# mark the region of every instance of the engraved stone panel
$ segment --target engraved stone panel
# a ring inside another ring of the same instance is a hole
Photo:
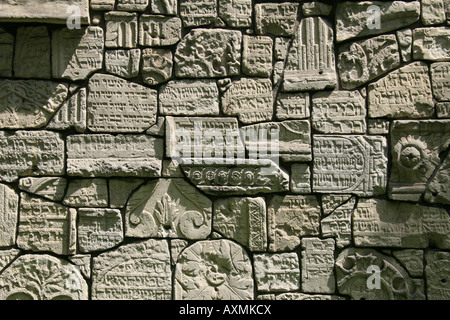
[[[303,292],[318,293],[334,293],[335,289],[335,279],[333,271],[334,267],[334,255],[335,241],[332,239],[326,239],[322,240],[318,238],[303,238],[301,241],[301,247],[302,249],[301,254],[302,276],[301,283]]]
[[[406,269],[411,276],[419,277],[423,277],[424,267],[424,254],[423,250],[408,249],[404,250],[397,250],[393,251],[393,254],[396,259],[400,261],[400,262]]]
[[[102,68],[103,61],[104,39],[104,33],[102,28],[94,26],[80,29],[70,29],[66,28],[55,30],[52,34],[52,76],[55,78],[66,78],[72,80],[84,80],[92,73]]]
[[[274,51],[274,56],[276,60],[285,60],[291,38],[281,37],[277,37],[275,38]]]
[[[303,15],[307,17],[308,16],[326,16],[330,15],[331,12],[333,7],[330,5],[323,3],[315,1],[313,2],[309,2],[303,3],[302,8]]]
[[[412,57],[412,41],[413,43],[412,34],[412,30],[410,29],[405,29],[401,30],[396,32],[396,33],[400,50],[401,57],[403,62],[407,62],[411,61]]]
[[[450,188],[448,188],[450,181],[450,158],[448,154],[443,163],[442,163],[437,171],[435,171],[434,176],[429,182],[427,186],[424,198],[426,202],[433,203],[450,204]]]
[[[244,35],[243,38],[242,66],[242,70],[244,74],[252,76],[269,77],[272,73],[273,40],[269,37],[265,36],[252,36]]]
[[[145,241],[124,245],[114,250],[101,254],[93,259],[92,300],[170,300],[172,297],[171,290],[172,285],[170,263],[170,254],[167,240],[159,240],[151,239]]]
[[[159,110],[162,115],[219,115],[219,91],[215,80],[174,80],[163,86],[161,88],[159,92]]]
[[[75,255],[69,256],[68,259],[70,262],[74,263],[76,267],[78,267],[81,273],[85,278],[90,279],[91,275],[91,255],[87,254],[77,254]]]
[[[450,4],[449,0],[445,0],[445,3],[444,3],[446,15],[447,25],[450,25]]]
[[[136,13],[120,12],[115,12],[111,12],[105,13],[106,29],[105,46],[109,48],[132,48],[136,47],[138,39],[138,21]]]
[[[290,187],[291,192],[295,194],[306,194],[311,193],[311,174],[309,165],[305,164],[300,164],[296,163],[291,166]]]
[[[445,209],[439,208],[422,206],[403,202],[396,202],[378,199],[360,199],[353,216],[353,233],[355,245],[365,247],[395,247],[418,248],[425,248],[432,244],[437,248],[446,249],[450,248],[450,218]]]
[[[81,89],[64,102],[63,104],[53,117],[48,123],[46,127],[48,129],[64,130],[72,128],[79,132],[83,132],[86,131],[87,125],[87,97],[86,88],[81,88]]]
[[[143,46],[166,46],[176,44],[180,40],[182,35],[181,31],[182,23],[179,17],[170,17],[159,15],[141,15],[139,22],[139,44]]]
[[[28,177],[20,179],[19,184],[19,189],[45,198],[54,201],[61,201],[64,197],[67,184],[67,179],[60,177],[45,177],[39,178]]]
[[[33,254],[22,255],[10,265],[0,276],[0,300],[88,300],[88,285],[77,267],[65,260],[45,254],[41,255]]]
[[[427,298],[430,300],[450,300],[450,290],[449,286],[450,278],[449,273],[450,275],[450,253],[441,251],[430,251],[425,254],[426,265],[425,269],[425,273],[427,281]]]
[[[159,179],[148,183],[138,189],[130,198],[126,208],[125,219],[126,237],[160,237],[194,239],[205,239],[211,232],[212,202],[200,193],[183,179]]]
[[[184,250],[178,259],[175,270],[174,299],[179,300],[252,300],[254,297],[254,282],[252,278],[252,264],[246,252],[237,244],[228,240],[214,240],[210,241],[203,241],[197,242]]]
[[[88,252],[111,249],[123,241],[123,233],[122,218],[120,210],[114,209],[78,209],[78,226],[77,230],[78,234],[78,244],[81,252]]]
[[[433,63],[431,66],[431,76],[433,92],[435,98],[440,101],[450,101],[450,62],[441,62],[439,63]]]
[[[389,184],[389,198],[395,200],[418,201],[426,189],[427,184],[435,171],[437,166],[441,161],[439,157],[440,153],[448,148],[450,141],[450,128],[448,120],[425,120],[421,121],[394,121],[391,130],[391,142],[392,166]]]
[[[327,209],[323,204],[322,208],[324,209],[324,213],[328,216],[321,220],[321,225],[322,235],[325,237],[331,237],[335,238],[337,248],[342,248],[350,244],[352,240],[352,214],[356,201],[356,197],[352,197],[346,201],[348,201],[339,206],[330,213]],[[327,203],[325,199],[331,196],[322,196],[322,204]],[[338,198],[339,200],[339,195],[332,195],[333,198]],[[349,196],[343,196],[343,200]]]
[[[355,197],[351,195],[339,194],[326,194],[321,196],[321,203],[323,212],[326,216],[333,212],[338,208],[349,202],[350,199],[353,199],[353,205],[355,202]]]
[[[300,243],[300,237],[307,236],[319,235],[320,223],[320,207],[315,196],[293,195],[280,196],[276,195],[272,199],[268,207],[268,221],[269,251],[273,252],[289,250],[294,250]]]
[[[276,99],[276,113],[277,119],[281,120],[290,119],[304,119],[310,117],[310,95],[307,93],[279,93]]]
[[[105,52],[105,56],[106,72],[125,78],[132,78],[137,76],[139,72],[139,68],[141,56],[141,50],[139,49],[124,50],[118,49],[120,50],[108,50]]]
[[[44,200],[41,198],[32,196],[23,192],[21,195],[17,242],[17,246],[22,249],[36,252],[43,251],[48,251],[62,255],[68,255],[76,253],[76,210],[51,201]]]
[[[183,25],[187,27],[207,25],[212,24],[215,20],[217,16],[217,0],[179,0],[180,11],[180,15],[183,21]]]
[[[284,2],[282,3],[264,3],[255,5],[255,12],[256,32],[259,34],[265,34],[269,33],[274,35],[283,36],[290,36],[294,31],[294,27],[297,17],[297,13],[299,5],[298,3]]]
[[[109,11],[114,9],[115,4],[116,0],[90,0],[90,5],[91,9],[96,10],[102,10]]]
[[[239,75],[240,71],[241,49],[241,42],[242,36],[240,31],[227,30],[221,29],[194,29],[185,36],[177,46],[175,57],[175,73],[177,77],[191,77],[198,78],[205,77],[209,78],[214,77],[224,77],[228,76]]]
[[[252,251],[265,251],[267,244],[266,209],[265,198],[258,198],[228,197],[230,198],[216,200],[214,203],[214,209],[213,226],[214,230],[218,231],[226,237],[237,241],[242,245],[247,247]]]
[[[323,133],[366,133],[366,109],[365,100],[359,92],[360,91],[334,91],[332,92],[322,92],[313,95],[312,100],[312,127],[317,131]]]
[[[237,115],[240,121],[247,124],[252,123],[271,120],[273,113],[273,105],[272,84],[270,79],[241,78],[243,79],[234,82],[224,94],[222,100],[222,106],[224,114],[229,115]]]
[[[189,242],[185,240],[181,239],[171,239],[170,242],[171,258],[171,262],[172,266],[175,266],[176,262],[178,259],[181,253],[189,244]]]
[[[99,179],[76,179],[70,181],[68,187],[63,203],[66,205],[74,207],[106,207],[108,204],[108,190],[107,183],[106,179]]]
[[[183,159],[182,166],[183,171],[187,178],[201,190],[207,194],[223,196],[228,195],[251,195],[259,193],[273,193],[287,191],[289,188],[289,178],[287,173],[270,160],[266,159],[257,160],[239,159],[226,159],[221,161],[217,159],[209,159]]]
[[[414,23],[420,19],[420,1],[407,2],[401,1],[361,1],[359,2],[346,2],[338,3],[336,13],[336,37],[338,42],[357,37],[380,34],[405,27]],[[373,5],[377,6],[380,11],[380,24],[381,28],[376,28],[369,22],[374,14],[374,10],[368,8]]]
[[[104,134],[96,135],[73,135],[67,137],[67,173],[72,176],[95,177],[109,177],[113,176],[120,177],[156,177],[161,175],[163,148],[163,140],[145,135],[121,135],[115,136]]]
[[[231,27],[250,27],[252,24],[252,0],[218,0],[218,13],[221,18]]]
[[[126,11],[145,11],[149,3],[149,0],[117,0],[117,10]]]
[[[314,156],[313,171],[313,191],[323,193],[352,193],[357,195],[366,196],[381,194],[385,192],[387,180],[387,142],[385,137],[379,136],[366,136],[350,135],[346,136],[314,135],[313,140],[313,152]]]
[[[435,108],[436,106],[436,111],[438,119],[439,118],[450,118],[450,102],[443,102],[441,103],[436,103]]]
[[[254,254],[255,281],[256,281],[257,290],[261,292],[275,292],[294,291],[300,289],[300,276],[299,259],[297,253],[281,253],[277,254]]]
[[[0,77],[11,77],[12,75],[13,60],[14,48],[14,37],[11,33],[7,32],[2,28],[0,28]]]
[[[369,300],[411,300],[424,299],[424,296],[416,293],[417,287],[400,264],[393,258],[371,249],[350,248],[345,250],[340,253],[336,261],[336,272],[337,284],[339,293],[350,295],[351,299],[358,300],[362,299]],[[381,272],[379,273],[380,281],[380,289],[370,289],[367,283],[374,283],[368,278],[375,274],[366,270],[371,266],[378,267]]]
[[[59,134],[47,131],[22,131],[10,132],[0,131],[0,181],[11,182],[17,180],[19,176],[53,175],[63,175],[64,171],[65,153],[64,142]]]
[[[431,117],[434,111],[434,104],[432,98],[431,87],[427,65],[422,62],[414,62],[390,73],[376,82],[369,85],[368,90],[368,111],[370,117],[383,117],[396,118],[401,117],[416,118]]]
[[[167,81],[172,77],[173,61],[173,55],[171,49],[151,48],[147,48],[142,50],[142,56],[141,75],[144,82],[149,85],[157,85]]]
[[[110,179],[108,187],[109,191],[110,205],[111,208],[123,208],[126,204],[131,193],[144,183],[144,179]]]
[[[111,75],[95,74],[89,81],[88,109],[87,118],[89,129],[96,132],[143,132],[156,122],[157,100],[157,91],[132,82],[127,81]]]
[[[9,264],[19,255],[20,251],[21,250],[15,249],[11,249],[7,250],[0,250],[0,272]]]
[[[16,234],[16,227],[18,218],[19,202],[19,197],[17,193],[13,189],[6,185],[0,183],[0,247],[11,246],[15,244]],[[2,269],[0,266],[0,270]]]
[[[352,89],[364,84],[384,74],[400,65],[400,57],[397,40],[395,35],[383,35],[360,41],[351,43],[339,47],[338,68],[342,85],[344,89]]]
[[[46,0],[9,0],[0,2],[0,22],[18,22],[22,23],[29,22],[52,23],[57,24],[66,24],[72,12],[68,10],[68,6],[77,6],[79,10],[79,18],[81,24],[89,24],[89,0],[54,0],[50,1]]]
[[[151,2],[151,10],[152,12],[157,14],[172,15],[177,15],[178,11],[178,0],[150,0]]]
[[[290,162],[294,161],[307,162],[312,160],[311,149],[311,133],[310,124],[308,120],[288,120],[281,122],[268,122],[260,124],[245,126],[240,129],[247,149],[251,157],[264,159],[267,158],[279,157],[284,161]]]
[[[68,90],[67,84],[40,80],[6,80],[0,80],[0,127],[9,129],[36,128],[44,126],[49,120],[61,105],[67,96]]]
[[[327,88],[334,88],[337,83],[337,77],[335,67],[335,61],[333,41],[334,38],[332,29],[329,22],[320,17],[303,18],[294,32],[294,37],[292,45],[289,49],[284,74],[283,91],[297,91],[320,90]]]
[[[428,25],[432,25],[444,23],[446,20],[446,16],[444,6],[444,0],[421,0],[422,7],[422,11],[421,20],[423,24]]]
[[[415,60],[449,61],[450,61],[450,28],[442,27],[430,28],[418,28],[413,30],[413,56]]]
[[[389,134],[390,122],[386,120],[382,119],[368,119],[367,125],[368,127],[368,133],[372,135],[382,135]]]

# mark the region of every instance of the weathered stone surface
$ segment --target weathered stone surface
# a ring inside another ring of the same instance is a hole
[[[208,194],[223,196],[228,195],[251,195],[259,193],[273,193],[287,191],[289,188],[289,179],[288,174],[272,161],[267,159],[258,160],[238,159],[227,159],[223,160],[222,159],[183,159],[182,166],[183,171],[187,178],[201,190]]]
[[[252,14],[253,8],[251,0],[218,0],[218,11],[219,17],[223,19],[229,26],[234,27],[250,27],[252,24]]]
[[[439,154],[448,148],[450,141],[450,129],[448,120],[424,120],[422,121],[394,121],[391,130],[391,146],[392,161],[389,185],[389,198],[395,200],[418,201],[426,189],[426,186],[440,162]]]
[[[349,136],[314,135],[313,140],[313,152],[314,156],[313,171],[313,191],[323,193],[352,193],[357,195],[366,196],[381,194],[385,192],[387,180],[387,142],[385,137],[377,136],[347,135]]]
[[[393,258],[382,254],[372,249],[366,249],[350,248],[341,252],[336,261],[336,274],[338,290],[340,294],[348,294],[353,299],[358,300],[362,299],[369,300],[411,300],[424,299],[424,296],[416,292],[417,289],[414,283],[400,264]],[[377,275],[367,269],[371,266],[378,267],[380,271],[379,275],[380,279],[380,289],[369,288],[368,283],[373,285],[374,281],[370,277]]]
[[[203,241],[197,242],[184,250],[178,259],[175,270],[174,297],[177,300],[250,300],[254,298],[254,282],[252,276],[252,264],[246,252],[237,244],[228,240],[214,240],[210,241]]]
[[[46,0],[8,0],[7,2],[3,1],[0,5],[0,22],[18,22],[22,23],[29,22],[52,23],[57,24],[66,24],[73,12],[67,9],[70,6],[77,6],[79,12],[77,12],[81,24],[89,24],[89,0],[54,0],[50,1]]]
[[[285,60],[287,53],[290,41],[291,38],[281,37],[277,37],[275,38],[274,51],[274,56],[276,60]]]
[[[114,209],[90,209],[82,208],[84,209],[78,209],[78,226],[77,231],[79,248],[81,252],[90,252],[111,249],[123,241],[123,229],[122,218],[120,210]]]
[[[0,28],[0,77],[11,77],[12,75],[13,60],[14,52],[14,37],[11,33],[7,32],[2,28]]]
[[[430,69],[431,73],[431,77],[433,92],[435,98],[440,101],[450,101],[450,62],[439,62],[432,64]]]
[[[289,49],[284,74],[283,91],[297,91],[320,90],[327,88],[334,88],[337,83],[337,77],[335,67],[335,61],[333,39],[333,30],[329,22],[320,17],[303,18],[294,32],[294,37],[292,45]]]
[[[173,158],[209,158],[214,157],[218,159],[231,158],[243,158],[245,155],[245,149],[240,134],[237,119],[233,118],[193,117],[176,117],[166,116],[166,156]]]
[[[364,247],[395,247],[418,248],[425,248],[432,244],[437,248],[446,249],[450,248],[450,218],[444,209],[417,205],[401,202],[395,202],[378,199],[360,199],[353,216],[353,236],[356,245]]]
[[[55,78],[66,78],[72,80],[84,80],[92,73],[102,68],[103,61],[104,39],[104,33],[102,28],[95,26],[91,26],[86,28],[72,30],[67,28],[55,30],[52,34],[52,76]]]
[[[185,240],[181,239],[171,239],[170,241],[171,261],[172,266],[176,266],[175,265],[181,253],[189,244],[189,242]]]
[[[406,269],[411,276],[419,277],[423,277],[424,267],[424,252],[421,250],[409,249],[404,250],[397,250],[393,251],[393,255]]]
[[[162,176],[168,178],[184,178],[184,174],[177,160],[163,160],[163,163]]]
[[[66,205],[74,207],[106,207],[108,204],[108,190],[107,183],[106,179],[96,179],[79,179],[71,180],[69,183],[66,195],[65,195],[63,203]]]
[[[108,185],[110,204],[110,208],[123,208],[126,204],[131,193],[144,183],[144,179],[110,179]]]
[[[111,75],[97,74],[90,78],[89,85],[87,123],[90,130],[97,132],[143,132],[156,122],[157,102],[157,91],[122,79]]]
[[[114,136],[106,134],[98,134],[96,135],[73,135],[67,137],[67,173],[72,176],[95,177],[154,177],[160,176],[161,172],[163,149],[163,140],[145,135],[122,135]]]
[[[62,255],[68,255],[76,253],[76,210],[51,201],[44,200],[41,198],[32,196],[23,192],[21,193],[20,210],[17,240],[17,246],[22,249],[36,252],[43,251],[48,251]]]
[[[436,106],[436,111],[438,119],[439,118],[450,118],[450,101],[448,102],[436,103],[435,108]]]
[[[155,13],[156,14],[173,15],[177,15],[178,13],[178,0],[151,0],[151,12]]]
[[[229,197],[229,198],[216,200],[214,203],[213,224],[213,229],[219,232],[227,238],[235,240],[242,245],[247,247],[252,251],[265,251],[267,244],[266,208],[266,206],[264,198],[235,197]]]
[[[11,246],[15,244],[16,236],[16,227],[18,218],[19,210],[19,197],[17,193],[13,189],[6,185],[0,183],[0,247],[7,246]],[[0,266],[0,271],[2,268]]]
[[[17,180],[19,176],[40,176],[49,175],[51,176],[64,174],[65,151],[64,142],[59,134],[47,131],[20,131],[10,132],[0,131],[0,181],[11,182]]]
[[[177,77],[190,77],[199,78],[224,77],[228,76],[239,75],[240,71],[241,49],[241,43],[242,37],[241,32],[237,31],[221,29],[200,29],[191,30],[181,41],[177,46],[175,54],[175,73]]]
[[[213,23],[217,17],[217,1],[213,0],[179,0],[180,14],[184,26],[188,27],[197,26],[208,25]]]
[[[0,272],[9,264],[19,255],[20,251],[21,250],[15,249],[11,249],[7,250],[0,250]]]
[[[297,194],[306,194],[311,193],[311,174],[309,165],[305,164],[300,164],[296,163],[292,164],[291,168],[290,185],[290,189],[292,193]]]
[[[315,2],[309,2],[303,3],[302,8],[303,15],[307,17],[310,16],[326,16],[330,15],[332,9],[332,5],[329,5],[324,3],[313,1]]]
[[[424,25],[432,25],[444,23],[446,20],[446,15],[444,7],[444,0],[421,0],[422,7],[422,11],[421,20]]]
[[[389,133],[390,123],[389,121],[382,119],[368,119],[367,125],[368,129],[368,133],[372,135],[384,135]]]
[[[68,257],[68,260],[74,264],[78,268],[81,273],[85,278],[90,279],[91,275],[91,255],[87,254],[77,254],[72,256]]]
[[[237,115],[240,121],[247,124],[252,123],[271,120],[273,113],[273,105],[272,84],[270,79],[241,78],[243,79],[234,82],[224,94],[222,98],[222,106],[224,114],[229,115]]]
[[[116,0],[90,0],[90,5],[91,9],[96,10],[101,10],[110,11],[114,9],[115,4]]]
[[[277,292],[294,291],[300,289],[300,276],[299,259],[297,253],[277,253],[273,254],[254,254],[254,258],[255,278],[257,290],[261,292]]]
[[[352,213],[356,203],[356,199],[353,195],[350,199],[348,195],[326,195],[322,197],[322,207],[327,217],[321,220],[321,225],[322,235],[325,237],[331,237],[335,238],[337,248],[342,248],[350,244],[352,240]],[[330,209],[330,204],[335,203],[336,200],[340,200],[344,203],[340,203],[335,209],[333,205]]]
[[[390,73],[376,82],[368,85],[368,108],[369,116],[373,118],[378,117],[382,117],[397,118],[401,117],[416,118],[431,117],[434,111],[434,105],[432,97],[430,80],[428,74],[428,68],[426,64],[422,62],[414,62]]]
[[[105,13],[106,29],[105,42],[105,46],[109,48],[135,48],[137,44],[138,40],[138,21],[136,13],[120,12],[113,11],[111,12]]]
[[[450,25],[450,2],[449,0],[445,0],[444,4],[446,15],[447,25]]]
[[[418,28],[413,30],[413,56],[415,60],[449,61],[450,61],[450,28],[441,27],[429,28]]]
[[[170,300],[172,297],[171,290],[172,285],[170,263],[170,254],[167,240],[159,240],[151,239],[145,241],[124,245],[114,250],[101,254],[93,259],[92,296],[92,300]]]
[[[0,92],[2,93],[0,97],[0,127],[9,129],[36,128],[42,127],[46,124],[61,105],[67,96],[68,90],[67,84],[40,80],[0,80]]]
[[[77,267],[65,260],[61,259],[46,254],[40,255],[32,254],[28,254],[20,257],[11,264],[0,276],[0,300],[88,300],[88,286]]]
[[[427,298],[430,300],[450,300],[450,290],[449,286],[450,280],[449,274],[450,256],[450,252],[436,251],[430,251],[425,254],[426,265],[425,269],[425,273],[427,281]]]
[[[397,40],[395,35],[383,35],[356,42],[350,43],[339,47],[338,68],[342,85],[344,89],[352,89],[364,84],[384,74],[400,65],[400,57]]]
[[[125,220],[126,236],[143,238],[148,237],[160,237],[194,239],[205,239],[211,232],[212,202],[200,193],[183,179],[160,179],[148,183],[138,189],[130,198],[126,207]]]
[[[161,87],[159,94],[159,110],[162,115],[182,115],[186,116],[193,115],[219,115],[219,91],[215,80],[174,80]]]
[[[156,124],[155,124],[149,128],[146,132],[146,134],[159,137],[164,137],[165,133],[165,117],[158,117],[157,120]]]
[[[312,95],[312,127],[317,131],[323,133],[366,133],[366,105],[365,100],[359,92],[360,91],[334,91],[332,92],[323,92]]]
[[[403,62],[407,62],[411,61],[412,57],[412,44],[413,40],[412,35],[412,30],[410,29],[404,29],[396,32],[397,37],[400,50],[401,57]]]
[[[294,31],[294,27],[297,17],[297,13],[299,5],[298,3],[293,3],[286,2],[282,3],[264,3],[255,5],[255,12],[256,32],[259,34],[265,34],[269,33],[274,35],[285,36],[291,36]]]
[[[242,66],[242,70],[244,74],[251,76],[269,77],[272,73],[273,40],[267,36],[252,36],[244,35],[243,38]]]
[[[246,146],[246,148],[249,152],[250,158],[258,158],[262,159],[267,158],[280,158],[284,161],[290,162],[294,161],[307,162],[312,160],[311,147],[311,130],[309,120],[287,120],[282,122],[268,122],[260,124],[245,126],[241,128],[241,134]]]
[[[173,55],[171,49],[153,48],[147,48],[142,50],[142,56],[141,75],[144,82],[149,85],[157,85],[167,81],[171,78],[172,74],[173,64]]]
[[[353,205],[355,202],[354,196],[350,195],[340,194],[326,194],[321,196],[321,201],[323,213],[326,215],[328,215],[335,211],[338,208],[349,202],[349,200],[353,198]]]
[[[308,93],[279,93],[276,99],[276,115],[277,119],[281,120],[290,119],[304,119],[310,117],[310,97]]]
[[[300,244],[300,237],[319,235],[320,223],[320,207],[315,196],[294,195],[278,196],[273,197],[268,206],[268,223],[269,251],[276,252],[278,251],[293,250]]]
[[[357,37],[380,34],[405,27],[414,23],[420,19],[420,1],[407,2],[401,1],[362,1],[360,2],[344,2],[338,3],[336,13],[336,39],[339,42]],[[369,8],[374,5],[379,8],[380,28],[377,28],[376,23],[377,18],[376,15],[377,11],[371,8]]]
[[[45,177],[39,178],[28,177],[19,180],[19,188],[24,191],[40,196],[53,201],[61,201],[64,197],[67,184],[67,179],[60,177]]]
[[[425,201],[431,203],[450,204],[450,187],[449,189],[450,181],[450,158],[448,154],[444,161],[434,175],[427,186],[424,197]]]
[[[117,10],[126,11],[145,11],[149,3],[149,0],[117,0]]]
[[[281,84],[281,80],[283,79],[284,73],[284,61],[278,61],[274,63],[273,70],[273,81],[274,85],[278,85]]]
[[[48,123],[46,127],[48,129],[65,130],[70,129],[74,129],[79,132],[85,132],[87,128],[87,97],[86,88],[82,88],[74,94],[67,100],[63,104]]]
[[[332,239],[326,239],[322,240],[318,238],[302,238],[301,245],[302,250],[301,253],[302,276],[301,283],[303,292],[318,293],[334,293],[335,291],[334,262],[334,257],[335,241]]]
[[[176,17],[170,17],[159,15],[145,15],[145,14],[140,17],[139,24],[139,44],[143,46],[166,46],[175,44],[181,39],[182,35],[181,29],[182,25],[180,18]]]
[[[117,50],[107,50],[105,53],[105,59],[106,71],[112,74],[125,78],[131,78],[136,77],[139,73],[139,68],[141,56],[141,49],[133,49],[127,50],[119,49]]]

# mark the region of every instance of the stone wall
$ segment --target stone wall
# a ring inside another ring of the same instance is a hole
[[[12,0],[0,4],[0,299],[245,299],[249,300],[362,299],[450,299],[450,27],[450,0],[347,2],[339,1],[165,0]]]

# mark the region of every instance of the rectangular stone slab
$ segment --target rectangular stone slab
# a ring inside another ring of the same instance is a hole
[[[69,6],[75,6],[79,7],[80,21],[81,24],[90,24],[89,11],[89,0],[54,0],[50,1],[46,0],[9,0],[0,2],[0,22],[38,22],[43,23],[66,24],[68,18],[72,16],[75,11],[68,10]]]

